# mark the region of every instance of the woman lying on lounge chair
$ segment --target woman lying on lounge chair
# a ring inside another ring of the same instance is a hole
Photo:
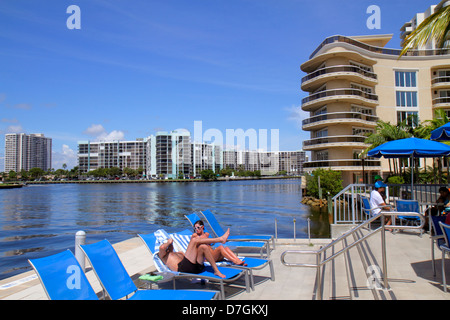
[[[229,247],[225,247],[221,245],[215,248],[210,246],[209,248],[213,257],[216,262],[223,260],[225,258],[230,261],[237,265],[248,266],[245,262],[240,260]],[[194,225],[194,236],[196,235],[202,238],[208,238],[210,233],[204,232],[204,224],[202,220],[197,220]]]

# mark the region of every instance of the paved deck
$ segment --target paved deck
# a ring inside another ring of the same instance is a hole
[[[386,290],[368,290],[366,283],[367,277],[360,256],[365,256],[375,264],[381,265],[380,235],[375,235],[364,244],[361,251],[354,248],[348,258],[341,265],[337,261],[324,269],[324,299],[350,299],[423,300],[450,300],[450,293],[444,292],[440,283],[441,279],[441,272],[440,251],[436,249],[437,263],[437,274],[435,278],[431,269],[430,238],[427,233],[420,237],[416,234],[405,232],[395,234],[387,233],[388,276],[390,288]],[[281,264],[280,257],[285,250],[316,250],[319,246],[329,243],[329,239],[314,239],[312,247],[306,240],[278,239],[276,249],[270,254],[274,264],[275,276],[275,281],[270,280],[269,267],[255,272],[255,290],[247,293],[241,288],[233,286],[226,286],[226,300],[311,300],[315,298],[314,291],[316,283],[316,270],[311,268],[303,268],[287,267]],[[155,270],[151,256],[147,250],[138,238],[133,238],[114,245],[126,269],[139,286],[143,285],[138,278],[142,274]],[[30,280],[2,290],[1,286],[35,275],[34,270],[0,281],[0,300],[47,300],[46,295],[38,279]],[[177,280],[177,289],[188,288],[219,289],[211,284],[193,284],[187,280]],[[101,288],[94,273],[87,264],[87,276],[95,291],[100,295]],[[313,263],[313,256],[289,256],[288,262],[298,262]],[[171,288],[171,283],[161,284],[161,288]],[[447,279],[450,279],[450,260],[447,269]]]

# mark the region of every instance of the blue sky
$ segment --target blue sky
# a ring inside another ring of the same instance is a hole
[[[53,168],[58,169],[66,162],[70,168],[76,165],[77,141],[103,139],[135,140],[162,131],[186,128],[193,135],[195,121],[202,121],[204,131],[213,128],[225,133],[226,129],[279,129],[280,150],[300,150],[302,141],[310,135],[301,131],[301,119],[307,116],[298,110],[306,93],[300,90],[301,78],[305,75],[299,67],[327,36],[338,35],[394,34],[387,47],[400,48],[399,28],[417,12],[421,12],[440,1],[408,0],[391,1],[371,0],[350,1],[268,0],[72,0],[0,0],[0,134],[0,172],[3,168],[4,134],[11,132],[42,133],[53,139]],[[370,15],[365,12],[371,4],[381,8],[381,29],[369,30],[365,24]],[[71,4],[81,8],[81,29],[68,30],[66,22],[70,15],[66,11]]]

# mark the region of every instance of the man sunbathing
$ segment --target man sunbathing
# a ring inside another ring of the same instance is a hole
[[[209,245],[208,247],[211,252],[213,257],[216,262],[221,261],[225,258],[237,265],[246,266],[248,264],[239,259],[233,251],[228,247],[221,246],[217,247],[218,248],[213,248]],[[198,220],[198,221],[194,223],[194,230],[197,235],[202,238],[209,238],[209,233],[204,231],[204,224],[202,220]]]
[[[229,228],[224,235],[218,238],[202,238],[195,234],[193,234],[185,253],[179,252],[174,252],[173,243],[173,239],[171,238],[159,247],[159,255],[162,261],[173,271],[198,274],[202,272],[204,268],[204,264],[203,263],[205,260],[209,262],[214,271],[214,274],[222,278],[226,278],[219,270],[208,246],[213,243],[225,243],[230,233]]]

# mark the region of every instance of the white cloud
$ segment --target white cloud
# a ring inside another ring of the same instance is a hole
[[[96,141],[102,141],[123,140],[125,136],[124,132],[123,131],[115,130],[109,133],[106,130],[101,124],[93,124],[82,133],[93,137]]]
[[[96,136],[100,134],[105,132],[105,131],[104,127],[100,124],[92,124],[89,128],[84,131],[83,134],[94,136]]]
[[[297,127],[302,128],[302,121],[310,117],[309,113],[302,110],[300,106],[293,106],[289,108],[284,109],[288,112],[289,112],[288,120],[293,121],[295,121],[297,125]]]
[[[63,143],[61,151],[52,151],[52,166],[55,170],[58,169],[62,169],[62,167],[64,163],[67,165],[67,169],[71,169],[75,166],[77,165],[77,155],[75,151],[71,149],[68,145],[64,144]]]
[[[7,127],[6,132],[7,133],[23,133],[24,131],[23,127],[19,124],[17,125],[12,125]]]

